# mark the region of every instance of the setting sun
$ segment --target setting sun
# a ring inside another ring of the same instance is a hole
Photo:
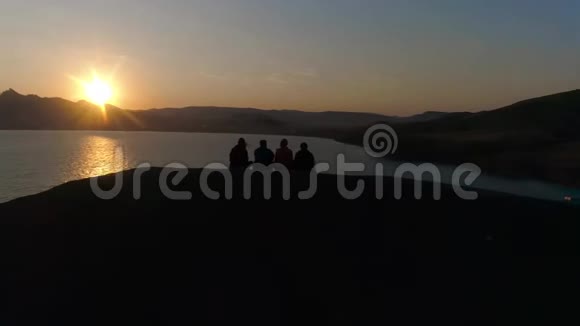
[[[79,88],[76,98],[85,100],[99,106],[104,112],[106,104],[114,104],[117,93],[113,85],[111,78],[105,79],[101,78],[97,72],[93,70],[91,79],[83,79],[71,75],[70,78],[75,81]]]
[[[104,107],[113,96],[113,91],[111,86],[106,82],[102,80],[97,76],[95,75],[92,81],[83,83],[84,87],[85,95],[87,100],[102,107]]]

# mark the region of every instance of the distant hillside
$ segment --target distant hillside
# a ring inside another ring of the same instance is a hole
[[[473,162],[479,164],[486,172],[510,176],[531,177],[580,187],[580,110],[580,90],[566,92],[522,101],[500,109],[469,114],[448,114],[434,120],[394,125],[399,137],[399,147],[396,158],[404,160],[429,161],[452,163]],[[361,129],[342,138],[346,142],[361,144],[365,128]]]
[[[481,143],[500,143],[507,149],[515,147],[521,150],[523,145],[528,145],[532,148],[564,142],[580,140],[580,90],[568,92],[522,101],[506,107],[495,110],[463,115],[448,115],[436,120],[426,122],[410,123],[399,126],[398,130],[401,134],[418,138],[435,139],[442,138],[450,142],[463,142],[467,141]]]
[[[465,132],[478,132],[491,134],[516,132],[520,133],[541,134],[545,136],[552,136],[558,138],[577,138],[580,134],[580,89],[568,92],[562,93],[522,101],[506,107],[490,111],[486,111],[465,115],[447,115],[428,123],[411,124],[404,127],[405,130],[414,130],[428,133],[445,131],[450,133]]]
[[[101,109],[93,104],[83,101],[77,102],[73,102],[59,98],[42,98],[35,95],[30,95],[24,96],[11,89],[0,94],[0,129],[26,129],[37,130],[42,129],[49,130],[70,129],[75,130],[86,129],[90,130],[95,129],[122,129],[130,127],[134,127],[138,125],[134,121],[134,117],[130,113],[114,107],[108,107],[108,115],[109,119],[105,122]]]
[[[388,121],[394,123],[404,123],[436,119],[446,115],[440,112],[436,115],[409,117],[393,117],[369,113],[339,112],[307,112],[292,110],[263,110],[251,108],[207,107],[196,107],[141,110],[125,110],[107,105],[107,120],[104,119],[100,108],[86,101],[73,102],[58,98],[43,98],[33,95],[23,96],[12,89],[0,94],[0,129],[21,129],[114,130],[135,130],[197,132],[226,132],[239,133],[305,135],[328,137],[335,137],[338,131],[360,128],[381,121]]]

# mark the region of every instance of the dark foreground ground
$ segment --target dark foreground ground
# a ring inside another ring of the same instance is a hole
[[[138,201],[131,199],[132,172],[125,172],[123,193],[113,201],[102,201],[93,196],[87,180],[67,184],[42,194],[0,205],[0,324],[102,325],[106,324],[147,325],[151,324],[184,325],[212,324],[287,325],[314,323],[321,325],[400,325],[442,322],[446,324],[522,324],[530,322],[554,325],[574,318],[579,302],[579,258],[580,213],[577,207],[486,193],[476,202],[458,201],[450,188],[444,188],[442,201],[413,200],[409,183],[403,201],[393,200],[391,179],[385,179],[385,200],[373,199],[372,180],[367,179],[367,193],[356,201],[343,200],[336,191],[336,176],[321,176],[319,193],[313,200],[242,200],[238,196],[232,201],[204,199],[198,188],[199,171],[193,170],[179,188],[194,191],[193,200],[180,202],[163,199],[158,186],[159,169],[143,175],[143,199]],[[215,176],[210,182],[217,187],[222,184],[220,176]],[[103,185],[111,184],[113,177],[100,178]],[[295,185],[302,185],[295,176]]]

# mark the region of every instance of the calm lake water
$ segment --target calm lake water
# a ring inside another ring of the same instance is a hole
[[[229,151],[239,137],[245,137],[249,145],[250,158],[260,139],[267,139],[271,148],[275,149],[283,137],[275,136],[222,134],[134,132],[65,131],[0,131],[0,202],[6,202],[12,199],[41,192],[66,182],[125,170],[146,162],[158,167],[177,162],[192,168],[200,168],[210,163],[217,162],[227,163]],[[365,174],[372,174],[376,163],[383,162],[388,171],[397,166],[397,162],[381,161],[370,158],[361,147],[347,145],[328,139],[301,137],[284,137],[289,140],[291,148],[296,149],[303,140],[308,143],[317,160],[330,163],[333,173],[337,155],[344,152],[348,162],[361,162],[366,164],[369,169]],[[560,200],[565,196],[578,192],[561,186],[532,181],[509,180],[487,176],[482,176],[475,185],[480,188],[545,199]],[[448,183],[453,169],[448,166],[439,166],[443,173],[443,181]]]

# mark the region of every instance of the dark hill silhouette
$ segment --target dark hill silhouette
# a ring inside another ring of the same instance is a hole
[[[452,113],[430,111],[410,117],[398,117],[367,113],[341,112],[306,112],[294,110],[263,110],[251,108],[213,107],[195,107],[140,110],[124,110],[107,104],[108,122],[102,119],[100,108],[86,101],[73,102],[58,98],[42,98],[35,95],[22,95],[11,89],[0,94],[0,129],[91,129],[181,131],[210,131],[251,132],[258,133],[270,130],[277,134],[286,132],[293,133],[318,129],[352,129],[383,121],[400,126],[401,131],[418,134],[436,132],[454,133],[460,132],[498,134],[523,133],[530,135],[570,139],[577,139],[580,134],[580,90],[566,92],[523,101],[500,109],[475,113],[462,112]]]
[[[476,128],[476,124],[487,125],[489,130],[500,130],[509,128],[522,131],[543,131],[551,134],[556,137],[577,139],[580,134],[580,96],[580,89],[567,92],[531,99],[519,102],[504,108],[489,112],[481,112],[470,118],[473,119],[480,119],[474,124],[469,123],[470,127]]]
[[[195,107],[140,110],[124,110],[113,106],[107,105],[107,121],[104,120],[99,107],[85,101],[73,102],[58,98],[43,98],[33,95],[24,96],[11,89],[0,95],[0,129],[36,129],[107,130],[134,130],[197,132],[216,132],[282,134],[295,134],[319,136],[327,136],[335,134],[337,130],[363,126],[381,121],[390,121],[400,123],[414,121],[414,117],[392,117],[369,113],[339,112],[305,112],[294,110],[263,110],[251,108],[211,107]]]
[[[59,98],[42,98],[35,95],[30,95],[24,96],[11,89],[0,94],[0,129],[58,130],[65,129],[69,130],[98,129],[121,129],[135,124],[134,120],[131,113],[112,106],[107,106],[108,116],[108,120],[104,121],[101,108],[85,101],[73,102]]]
[[[475,162],[488,172],[509,176],[531,177],[580,187],[580,152],[580,90],[573,91],[526,100],[500,109],[475,113],[459,112],[455,113],[429,112],[409,117],[396,117],[367,113],[339,112],[306,112],[291,110],[263,110],[250,108],[196,107],[141,110],[125,110],[108,105],[106,122],[100,108],[85,101],[73,102],[58,98],[43,98],[33,95],[24,96],[11,89],[0,95],[0,129],[99,130],[206,132],[299,135],[330,138],[358,145],[362,145],[362,136],[369,125],[379,122],[386,122],[394,126],[400,137],[400,144],[397,158],[408,160],[452,163]]]
[[[107,121],[103,119],[100,108],[86,101],[73,102],[58,98],[42,98],[35,95],[22,95],[11,89],[0,95],[0,129],[93,130],[164,131],[193,132],[219,132],[265,134],[303,135],[334,138],[338,132],[358,128],[382,121],[388,121],[392,123],[406,123],[418,121],[436,120],[447,114],[442,112],[430,113],[408,117],[387,116],[371,113],[343,112],[307,112],[295,110],[264,110],[252,108],[212,107],[195,107],[140,110],[124,110],[107,104]]]
[[[502,175],[528,177],[547,180],[568,185],[580,186],[580,141],[580,90],[566,92],[522,101],[500,109],[469,114],[448,114],[436,120],[395,125],[400,139],[398,158],[407,160],[458,163],[470,161],[478,164],[488,172]],[[342,139],[359,145],[366,128],[362,128]]]
[[[0,205],[0,322],[7,325],[84,325],[107,324],[112,320],[128,325],[190,324],[213,325],[251,324],[256,325],[297,325],[305,320],[318,325],[524,324],[541,320],[557,325],[577,316],[577,305],[570,301],[580,290],[578,282],[578,207],[482,192],[478,201],[463,201],[456,198],[448,185],[444,187],[441,201],[413,199],[412,180],[405,183],[403,200],[394,200],[392,191],[386,191],[383,201],[374,199],[374,178],[365,178],[367,192],[357,200],[346,200],[337,193],[336,176],[320,175],[318,193],[312,200],[281,200],[276,177],[272,200],[257,199],[245,201],[236,190],[233,200],[209,200],[201,195],[198,170],[194,170],[174,189],[192,191],[192,200],[175,202],[164,198],[159,187],[160,168],[142,175],[142,200],[134,200],[132,193],[133,171],[124,173],[125,186],[117,198],[107,201],[97,199],[91,192],[88,180],[72,182],[44,193]],[[214,174],[210,179],[211,188],[223,192],[223,178]],[[103,187],[112,188],[113,176],[99,178]],[[358,178],[347,178],[348,187],[353,187]],[[256,194],[262,193],[258,183],[254,183]],[[240,178],[233,182],[241,190]],[[384,185],[392,184],[392,179],[384,179]]]
[[[405,126],[405,130],[422,130],[426,132],[436,131],[455,132],[469,131],[469,132],[510,133],[516,132],[521,133],[541,134],[548,136],[577,139],[580,135],[580,90],[565,92],[526,100],[495,110],[462,115],[446,115],[434,121]]]

